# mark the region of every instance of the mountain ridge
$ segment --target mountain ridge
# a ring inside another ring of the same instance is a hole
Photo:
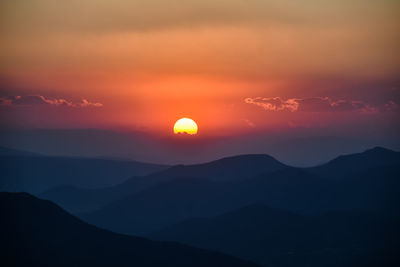
[[[265,266],[308,266],[391,266],[400,259],[396,252],[396,238],[400,236],[397,230],[397,222],[374,216],[368,213],[348,212],[332,212],[315,216],[304,216],[270,208],[262,204],[253,204],[214,217],[189,219],[167,227],[147,236],[159,240],[173,240],[203,248],[207,248],[223,252],[256,262]]]
[[[61,185],[73,185],[81,187],[96,188],[114,185],[124,181],[136,173],[138,175],[142,175],[161,170],[168,167],[168,166],[130,161],[123,161],[87,158],[64,157],[19,155],[10,155],[6,156],[0,156],[0,170],[2,173],[0,180],[0,191],[24,191],[32,193],[37,193],[45,191],[53,187]]]
[[[5,254],[0,260],[4,263],[11,263],[17,266],[148,266],[228,266],[255,266],[257,265],[226,255],[211,251],[199,249],[176,243],[152,241],[145,238],[121,235],[89,225],[72,216],[50,201],[41,200],[27,193],[0,193],[0,212],[8,215],[0,221],[0,237],[1,241],[0,248]]]

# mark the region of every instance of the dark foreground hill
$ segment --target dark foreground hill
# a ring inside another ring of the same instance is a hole
[[[208,266],[256,266],[250,263],[218,253],[169,242],[158,242],[145,239],[117,234],[91,226],[72,216],[51,202],[40,200],[26,193],[0,193],[0,212],[2,216],[0,223],[0,250],[2,255],[0,265],[5,266]]]
[[[400,257],[398,253],[400,246],[398,225],[399,221],[364,213],[352,212],[343,212],[329,213],[316,216],[303,216],[277,210],[261,205],[252,205],[241,209],[211,218],[205,218],[191,219],[166,228],[149,236],[161,240],[172,240],[199,247],[224,252],[268,266],[324,267],[347,266],[395,266],[400,263]]]

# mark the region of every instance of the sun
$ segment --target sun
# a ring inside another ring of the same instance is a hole
[[[198,127],[195,121],[189,118],[181,118],[174,124],[174,128],[173,129],[175,134],[184,133],[188,134],[193,135],[197,134],[198,130]]]

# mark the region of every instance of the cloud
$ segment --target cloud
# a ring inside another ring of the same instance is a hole
[[[255,123],[254,123],[251,121],[247,119],[244,119],[244,121],[248,126],[252,128],[256,127]]]
[[[97,102],[91,102],[86,99],[82,99],[81,102],[74,102],[59,98],[60,99],[54,98],[48,98],[44,96],[38,95],[28,95],[24,96],[8,96],[0,97],[0,106],[42,106],[40,105],[47,106],[56,106],[71,107],[75,108],[76,107],[83,107],[81,108],[90,107],[102,107],[104,104]]]
[[[96,102],[90,102],[87,100],[86,99],[82,99],[81,103],[79,103],[79,106],[82,107],[102,107],[103,105],[102,103]]]
[[[261,107],[266,110],[273,111],[283,111],[285,110],[293,112],[293,111],[297,111],[299,107],[298,106],[299,104],[293,99],[283,100],[279,97],[273,97],[267,98],[257,97],[255,98],[247,98],[246,97],[245,102],[249,104],[253,104]]]
[[[399,104],[398,104],[393,101],[390,101],[384,105],[385,109],[386,110],[388,111],[395,110],[399,109],[400,105],[399,107]]]
[[[297,98],[284,99],[280,97],[256,97],[254,98],[245,98],[245,103],[256,105],[268,111],[277,111],[300,112],[358,112],[364,114],[373,114],[382,111],[390,111],[399,108],[399,105],[393,101],[391,101],[381,106],[375,106],[359,100],[345,100],[347,99],[334,100],[328,97],[319,97]]]

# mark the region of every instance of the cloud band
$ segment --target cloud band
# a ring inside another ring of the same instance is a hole
[[[98,108],[103,106],[103,104],[98,102],[92,102],[82,98],[81,102],[73,102],[65,99],[59,98],[50,98],[40,95],[27,95],[25,96],[8,96],[0,97],[0,105],[3,106],[51,106],[66,107],[77,108],[94,107]]]
[[[334,100],[328,97],[293,98],[285,99],[278,97],[256,97],[254,98],[247,98],[243,101],[248,104],[252,104],[260,107],[268,111],[308,112],[338,112],[353,111],[365,114],[373,114],[382,111],[387,111],[396,109],[400,106],[392,100],[381,106],[375,106],[359,100],[345,100],[347,99]]]

